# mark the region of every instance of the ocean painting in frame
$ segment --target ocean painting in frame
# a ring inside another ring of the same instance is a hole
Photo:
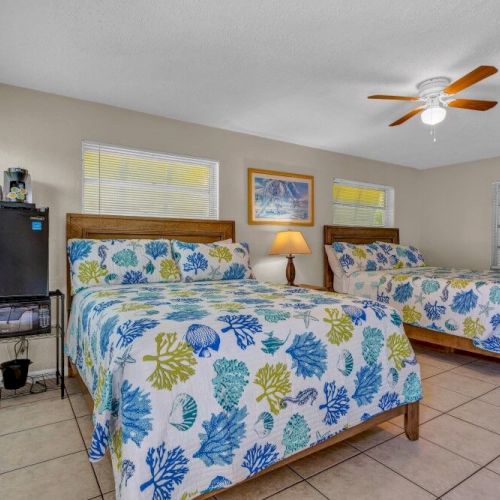
[[[298,225],[309,226],[314,225],[314,176],[248,168],[248,224]]]

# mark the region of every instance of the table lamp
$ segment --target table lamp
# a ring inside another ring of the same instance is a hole
[[[299,231],[294,231],[289,230],[278,232],[276,235],[268,255],[286,255],[288,260],[286,271],[286,275],[289,286],[294,286],[295,272],[295,268],[293,260],[295,255],[300,254],[311,254],[311,251],[301,232]]]

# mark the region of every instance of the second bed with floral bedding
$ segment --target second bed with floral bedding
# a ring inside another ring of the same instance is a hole
[[[496,353],[500,353],[500,272],[496,271],[473,272],[469,270],[433,267],[414,268],[373,271],[357,271],[351,274],[345,284],[343,291],[350,294],[374,299],[399,309],[405,323],[444,333],[470,338],[476,347]]]

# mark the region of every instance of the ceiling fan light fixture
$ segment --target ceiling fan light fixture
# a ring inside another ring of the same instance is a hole
[[[441,106],[437,105],[428,107],[423,111],[421,115],[421,119],[424,124],[432,126],[436,125],[440,123],[445,119],[446,115],[446,109]]]

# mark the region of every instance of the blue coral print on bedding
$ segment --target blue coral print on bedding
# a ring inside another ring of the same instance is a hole
[[[396,308],[401,312],[404,322],[436,331],[470,338],[476,347],[500,354],[500,272],[494,271],[478,272],[445,268],[420,267],[370,273],[353,273],[352,294],[374,297]]]
[[[423,267],[425,264],[424,258],[421,252],[416,247],[378,241],[374,243],[380,247],[391,263],[391,268]]]
[[[180,271],[183,282],[203,281],[234,280],[248,279],[253,277],[250,263],[249,246],[245,243],[230,243],[218,242],[210,244],[193,243],[189,243],[173,240],[172,245],[173,254]]]
[[[364,245],[359,245],[343,242],[333,242],[332,247],[338,259],[344,273],[348,276],[357,271],[373,271],[409,267],[420,267],[425,265],[421,252],[416,247],[399,245],[381,242],[376,242]]]
[[[421,398],[420,377],[414,354],[401,326],[401,318],[394,309],[373,301],[247,280],[198,283],[140,284],[87,288],[74,295],[66,351],[75,362],[94,399],[94,431],[89,453],[90,460],[99,460],[109,448],[112,457],[117,499],[186,499],[231,485],[255,474],[285,457],[318,443],[385,410]],[[151,252],[161,259],[162,248],[154,248]]]
[[[107,240],[73,239],[68,241],[68,257],[70,264],[71,286],[73,293],[85,288],[98,285],[105,286],[115,284],[132,284],[180,281],[180,274],[171,253],[170,240]]]

